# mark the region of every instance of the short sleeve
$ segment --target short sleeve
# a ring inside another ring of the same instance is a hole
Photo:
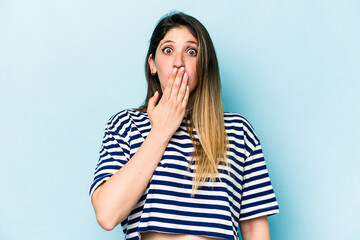
[[[260,143],[254,132],[251,131],[247,136],[246,142],[248,155],[245,161],[244,170],[243,187],[240,212],[240,221],[254,218],[262,216],[271,215],[279,212],[279,208],[270,179]]]
[[[125,122],[124,124],[124,119],[121,119],[121,115],[110,119],[105,129],[105,132],[99,154],[99,159],[94,172],[94,176],[93,181],[89,189],[89,194],[91,198],[94,191],[100,184],[104,182],[117,172],[120,168],[126,164],[129,159],[129,151],[128,136],[127,131],[123,130],[127,127]]]

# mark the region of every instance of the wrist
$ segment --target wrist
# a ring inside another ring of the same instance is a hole
[[[148,138],[152,140],[152,141],[156,141],[158,143],[162,146],[166,147],[172,136],[171,136],[164,131],[163,129],[151,128],[151,129],[147,137]]]

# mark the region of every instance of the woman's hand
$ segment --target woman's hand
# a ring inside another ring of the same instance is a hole
[[[184,116],[189,97],[188,77],[183,66],[179,69],[175,68],[166,84],[162,97],[157,105],[156,104],[160,95],[157,91],[154,96],[149,99],[147,111],[153,131],[160,133],[167,140],[169,140],[179,127]]]

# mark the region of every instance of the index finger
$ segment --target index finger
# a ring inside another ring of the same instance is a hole
[[[174,81],[178,70],[177,68],[174,68],[169,79],[168,80],[165,87],[165,90],[164,90],[162,98],[166,99],[167,101],[170,97],[170,95]]]

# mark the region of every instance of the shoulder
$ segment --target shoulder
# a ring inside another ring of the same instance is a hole
[[[117,134],[123,135],[127,133],[130,129],[132,121],[133,122],[140,121],[144,121],[148,118],[146,113],[139,112],[133,109],[125,109],[111,116],[107,122],[106,126],[105,131],[114,132],[119,133]]]
[[[259,142],[259,140],[256,135],[254,129],[248,120],[242,115],[238,113],[230,112],[224,112],[224,119],[225,129],[232,129],[240,131],[248,138],[253,140],[255,143]]]
[[[245,128],[253,130],[253,128],[249,121],[242,115],[237,113],[229,112],[224,112],[224,118],[225,126],[230,125],[235,125],[241,127],[245,127]]]

